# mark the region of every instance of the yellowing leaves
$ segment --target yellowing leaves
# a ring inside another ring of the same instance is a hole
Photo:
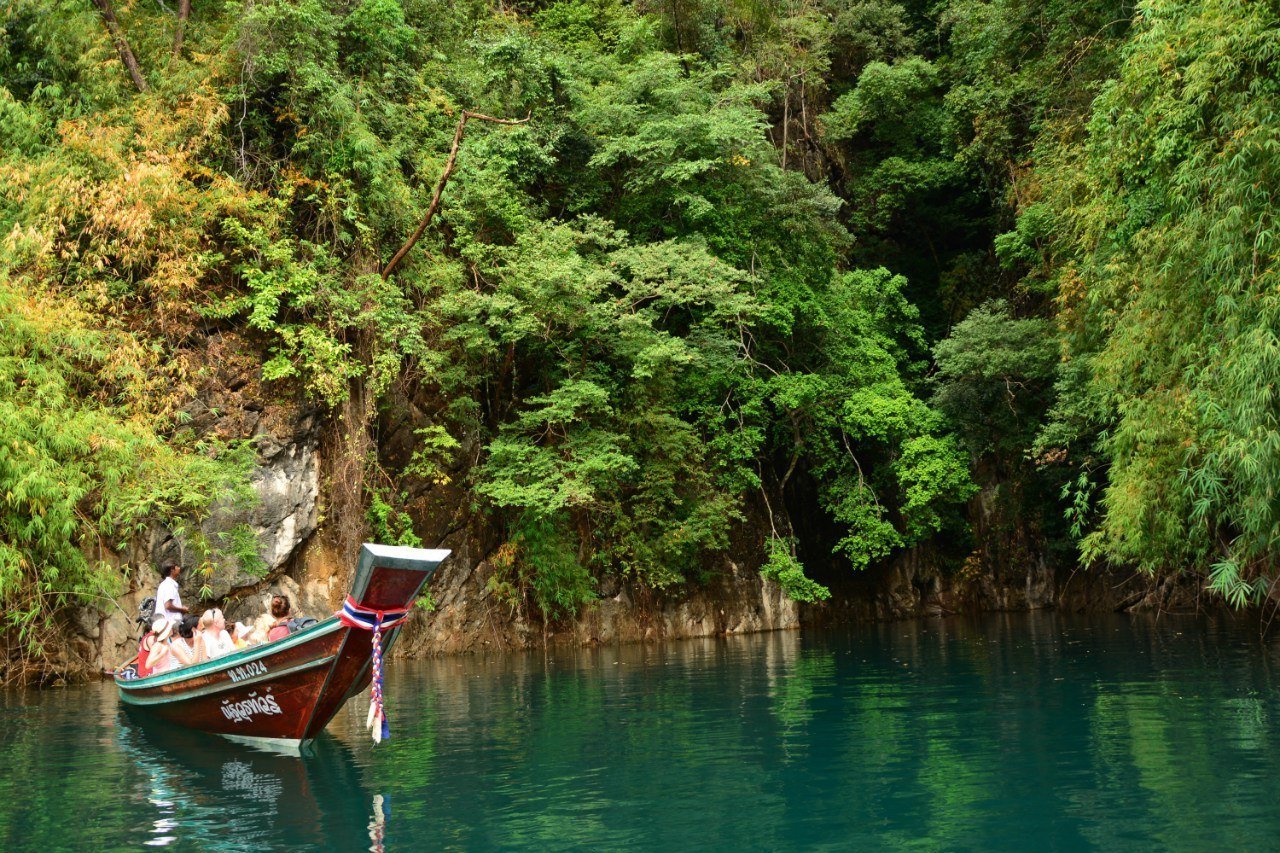
[[[0,196],[17,205],[21,230],[14,229],[4,242],[18,271],[59,284],[97,312],[124,316],[141,304],[147,304],[147,330],[173,336],[185,334],[195,320],[193,295],[211,273],[216,276],[217,253],[211,243],[224,216],[243,214],[254,206],[238,183],[211,170],[202,158],[209,145],[222,141],[229,110],[210,84],[168,103],[156,98],[138,98],[127,107],[60,122],[56,129],[60,144],[40,158],[0,161]]]

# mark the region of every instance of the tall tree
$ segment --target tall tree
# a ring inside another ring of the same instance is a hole
[[[180,55],[183,45],[186,25],[191,13],[191,4],[192,0],[179,0],[171,54],[175,57]]]

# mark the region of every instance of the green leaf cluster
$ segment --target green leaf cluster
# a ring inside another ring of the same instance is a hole
[[[96,329],[88,316],[18,281],[0,282],[0,485],[0,607],[4,613],[7,668],[22,669],[21,660],[32,659],[31,668],[42,672],[45,652],[59,646],[60,616],[70,605],[96,604],[119,593],[126,579],[110,566],[129,538],[141,534],[156,523],[177,527],[204,516],[216,501],[226,505],[249,500],[245,485],[254,454],[247,448],[165,439],[138,383],[154,365],[155,354],[142,349],[129,336]],[[231,531],[230,553],[245,555],[248,569],[260,564],[254,539],[246,550],[239,531]]]

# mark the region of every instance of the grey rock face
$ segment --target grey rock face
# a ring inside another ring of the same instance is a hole
[[[319,491],[319,460],[315,440],[282,444],[274,447],[274,453],[267,455],[264,448],[263,463],[255,472],[253,485],[261,503],[249,514],[247,521],[257,535],[261,548],[260,553],[269,573],[278,572],[316,527],[318,519],[317,502]]]
[[[468,651],[520,648],[546,643],[562,645],[592,645],[651,640],[701,637],[799,628],[799,605],[785,597],[779,586],[729,559],[707,585],[691,585],[671,594],[658,593],[623,582],[614,584],[573,621],[550,628],[529,621],[519,609],[495,599],[485,587],[493,568],[463,541],[430,584],[437,605],[434,612],[415,611],[396,654],[413,656]]]
[[[224,553],[209,574],[183,573],[180,585],[185,603],[190,606],[198,601],[204,587],[207,599],[222,599],[234,590],[257,584],[264,578],[279,573],[298,548],[315,530],[318,522],[319,456],[314,439],[283,442],[265,436],[261,444],[260,463],[252,475],[251,483],[258,499],[256,505],[246,508],[224,504],[216,506],[201,526],[201,534],[216,548],[226,549],[228,533],[245,524],[257,539],[257,552],[264,565],[263,572],[256,574],[245,571],[235,557]],[[152,532],[147,561],[156,567],[171,560],[190,568],[190,543],[188,538],[163,528],[156,528]]]
[[[111,666],[129,657],[136,648],[138,628],[132,621],[143,598],[154,596],[161,578],[155,568],[173,560],[186,568],[179,582],[184,604],[198,614],[204,601],[224,599],[234,590],[252,587],[280,574],[300,547],[317,528],[319,517],[320,460],[315,436],[311,430],[300,430],[297,436],[281,440],[267,434],[259,438],[259,462],[250,479],[259,500],[249,508],[217,506],[201,526],[200,533],[216,546],[227,544],[221,538],[240,525],[247,525],[256,538],[258,554],[265,567],[262,576],[245,572],[234,557],[222,556],[208,575],[190,571],[195,560],[189,534],[157,526],[123,553],[124,561],[140,567],[130,584],[132,590],[117,600],[117,606],[100,611],[90,607],[74,618],[78,635],[97,642],[103,664]],[[315,583],[300,585],[288,578],[282,580],[294,599],[297,613],[328,615],[327,592]],[[261,596],[249,596],[228,606],[228,617],[252,621],[258,614]],[[208,598],[200,597],[205,586]]]
[[[260,628],[264,637],[274,620],[270,616],[271,597],[275,594],[283,594],[289,598],[293,615],[297,617],[310,617],[320,621],[332,615],[335,609],[330,603],[336,594],[341,595],[340,578],[332,577],[325,579],[304,579],[301,583],[290,576],[284,575],[273,580],[269,587],[256,594],[229,602],[226,607],[226,617],[229,623],[238,621]]]

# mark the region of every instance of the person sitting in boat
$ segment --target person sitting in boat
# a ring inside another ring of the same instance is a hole
[[[270,613],[274,620],[267,637],[269,642],[285,638],[290,634],[289,622],[291,617],[291,604],[289,598],[281,593],[272,597],[270,608]]]
[[[250,637],[252,630],[251,626],[237,620],[231,632],[233,643],[237,649],[242,649],[254,644]]]
[[[175,636],[171,636],[171,643],[176,647],[180,647],[189,659],[190,664],[196,662],[196,653],[194,643],[194,634],[199,621],[197,616],[188,614],[178,623],[174,630]]]
[[[156,637],[162,629],[170,624],[168,620],[162,617],[157,617],[152,623],[151,628],[139,643],[139,650],[135,660],[136,677],[140,679],[148,677],[153,674],[148,664],[151,652],[156,644]]]
[[[157,618],[153,641],[146,662],[146,668],[153,675],[171,671],[194,663],[194,658],[184,642],[179,644],[178,639],[173,636],[175,623]]]
[[[220,609],[214,608],[202,614],[196,634],[195,642],[196,662],[211,660],[235,651],[235,645],[226,629],[225,617]]]

